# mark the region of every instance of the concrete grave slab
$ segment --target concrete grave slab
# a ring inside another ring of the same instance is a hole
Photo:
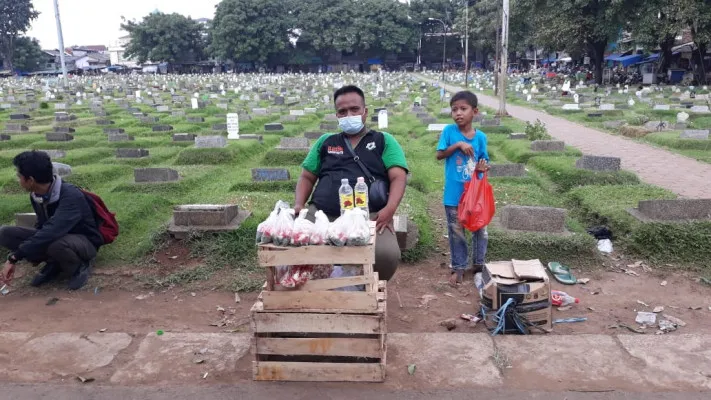
[[[124,133],[122,134],[109,134],[108,137],[108,141],[111,142],[116,142],[133,141],[134,137]]]
[[[621,159],[617,157],[612,157],[588,155],[582,155],[584,156],[576,161],[576,168],[600,172],[616,172],[620,170],[621,163]]]
[[[284,130],[284,126],[280,123],[268,123],[264,125],[264,130],[269,132],[274,131],[282,131]]]
[[[30,115],[26,114],[10,114],[10,120],[27,120],[31,119]]]
[[[508,164],[491,164],[491,168],[488,173],[489,177],[521,177],[526,176],[525,164],[517,163],[510,163]]]
[[[196,135],[194,134],[182,133],[172,134],[172,140],[175,142],[191,142],[195,141],[196,137]]]
[[[335,131],[341,131],[337,122],[322,122],[319,127],[321,130],[334,132]]]
[[[666,221],[670,222],[677,221],[682,222],[690,220],[711,220],[711,199],[675,199],[673,200],[647,200],[639,201],[637,208],[628,209],[628,212],[642,222],[659,221]]]
[[[508,205],[502,208],[500,215],[500,220],[503,227],[512,230],[537,232],[558,233],[565,233],[565,221],[567,210],[558,208]]]
[[[252,177],[252,181],[257,182],[285,181],[290,181],[290,173],[288,169],[282,168],[253,168],[251,171]]]
[[[38,150],[44,152],[51,158],[49,159],[58,159],[66,157],[66,151],[64,150]]]
[[[159,118],[158,117],[148,116],[143,116],[139,118],[142,123],[147,124],[153,124],[159,122]]]
[[[247,217],[252,214],[249,211],[240,209],[237,205],[212,205],[198,204],[196,205],[188,205],[176,206],[173,212],[173,216],[169,224],[168,231],[173,237],[179,240],[187,238],[192,230],[207,233],[227,232],[236,230]]]
[[[532,142],[530,147],[532,151],[560,152],[565,150],[565,141],[545,140],[537,140]]]
[[[169,125],[155,125],[152,127],[152,131],[155,132],[168,132],[173,130],[173,127]]]
[[[195,139],[195,148],[223,148],[227,146],[227,139],[223,136],[196,136]]]
[[[309,139],[302,137],[282,137],[279,146],[275,149],[282,150],[303,150],[308,151],[310,147]]]
[[[145,149],[131,148],[117,148],[116,151],[116,158],[141,158],[149,156],[149,150]]]
[[[685,130],[680,134],[680,138],[682,139],[686,139],[705,140],[709,139],[709,130]]]
[[[205,121],[204,117],[198,116],[188,116],[187,115],[186,120],[188,123],[202,123]]]
[[[34,228],[37,220],[37,217],[35,213],[15,213],[15,226],[21,227]]]
[[[15,133],[29,132],[29,127],[26,125],[19,123],[5,123],[5,130],[6,132]]]
[[[217,124],[213,124],[212,126],[212,130],[220,132],[227,131],[227,124],[219,123]]]
[[[527,139],[526,134],[524,133],[512,133],[509,135],[509,139],[512,140],[523,140]]]
[[[616,129],[620,127],[625,124],[626,124],[626,121],[622,121],[618,120],[616,121],[604,121],[603,123],[603,127],[607,129]]]
[[[71,127],[58,126],[54,126],[56,127],[53,127],[53,132],[56,133],[75,133],[75,129]]]
[[[46,133],[45,135],[46,141],[51,142],[64,142],[71,141],[74,139],[73,135],[65,133],[57,133],[51,132],[53,133]]]
[[[481,122],[480,121],[482,127],[493,126],[500,126],[500,119],[482,119]]]
[[[113,125],[114,123],[114,121],[112,121],[104,119],[99,119],[95,121],[98,126],[104,126]]]
[[[53,168],[53,173],[63,178],[70,176],[72,173],[72,167],[66,164],[56,162],[52,162]]]
[[[442,132],[443,130],[447,125],[448,124],[429,124],[427,128],[427,131],[432,132]]]
[[[325,134],[321,132],[305,132],[304,135],[304,137],[310,140],[316,140],[320,138],[320,137]]]
[[[11,136],[6,134],[0,134],[0,141],[7,141],[11,140]]]
[[[157,336],[153,333],[149,334],[142,340],[136,353],[132,360],[118,369],[110,379],[110,383],[123,385],[172,383],[178,381],[190,381],[200,377],[206,372],[206,364],[211,375],[232,375],[237,373],[237,361],[248,355],[251,343],[251,333],[171,333],[167,332],[163,335]],[[196,364],[194,360],[199,358],[205,360],[204,364]]]
[[[166,168],[138,168],[134,170],[134,179],[136,183],[150,183],[171,182],[175,182],[179,180],[179,174],[177,170]]]
[[[104,128],[103,131],[103,133],[108,135],[115,134],[121,134],[125,133],[125,130],[122,128]]]
[[[408,215],[395,215],[393,218],[393,225],[400,250],[404,251],[413,249],[419,241],[419,230],[416,224],[408,219]]]

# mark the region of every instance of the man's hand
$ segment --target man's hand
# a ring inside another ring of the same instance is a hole
[[[489,170],[491,168],[490,167],[485,159],[481,159],[476,165],[476,171],[485,172]]]
[[[474,151],[473,146],[465,142],[459,142],[458,145],[459,150],[465,154],[466,156],[473,157],[474,155]]]
[[[14,276],[15,268],[15,264],[10,263],[10,261],[6,261],[2,270],[2,274],[0,277],[0,279],[3,284],[10,284]]]
[[[377,215],[376,220],[376,230],[380,235],[385,229],[389,229],[390,231],[394,233],[393,220],[394,215],[396,210],[390,208],[386,206],[386,207],[381,210]]]
[[[305,206],[306,205],[301,205],[297,204],[294,206],[295,216],[298,216],[300,212]]]

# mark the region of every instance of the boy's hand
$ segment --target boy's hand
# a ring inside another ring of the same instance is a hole
[[[474,151],[473,146],[469,144],[464,142],[459,142],[458,145],[459,150],[465,154],[466,156],[473,157],[474,155]]]
[[[0,277],[0,282],[4,284],[10,284],[14,276],[15,268],[15,264],[13,264],[8,261],[4,264]]]
[[[489,170],[491,168],[490,167],[485,159],[481,159],[476,165],[476,171],[485,172]]]

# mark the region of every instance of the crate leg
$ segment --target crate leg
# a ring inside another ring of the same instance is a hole
[[[272,291],[274,290],[275,280],[275,267],[268,267],[267,270],[267,289],[268,291]]]

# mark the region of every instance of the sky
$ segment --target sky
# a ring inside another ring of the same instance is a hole
[[[58,0],[65,47],[76,45],[108,45],[112,41],[117,40],[122,34],[120,27],[122,16],[129,20],[134,19],[139,20],[156,9],[165,13],[171,13],[176,12],[196,19],[201,18],[212,18],[214,14],[214,7],[220,0],[115,0]],[[43,49],[58,49],[57,32],[54,13],[53,0],[33,0],[34,8],[42,14],[34,21],[27,35],[38,39]]]

